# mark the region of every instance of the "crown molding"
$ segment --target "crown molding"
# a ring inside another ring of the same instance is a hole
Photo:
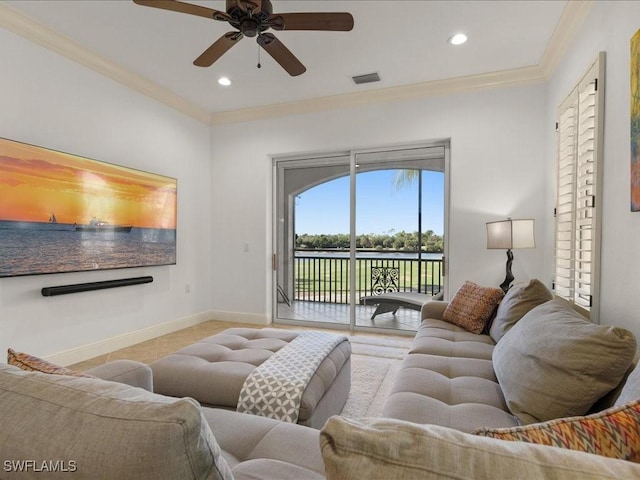
[[[208,112],[167,89],[116,64],[92,52],[63,35],[7,6],[0,4],[0,27],[8,30],[89,68],[203,123],[214,125],[243,122],[268,118],[340,109],[387,102],[404,101],[438,95],[477,91],[492,88],[501,88],[539,83],[548,80],[565,53],[570,43],[593,5],[593,0],[571,0],[567,3],[539,64],[521,68],[488,73],[343,94],[222,112]]]
[[[0,27],[12,32],[93,70],[166,105],[201,122],[209,124],[211,119],[209,112],[189,102],[178,95],[108,60],[78,44],[67,37],[7,6],[0,4]]]
[[[548,43],[540,63],[544,76],[548,79],[553,73],[566,52],[568,47],[593,6],[593,0],[569,0]]]
[[[462,77],[453,78],[385,88],[345,94],[320,97],[304,100],[216,113],[211,114],[211,124],[216,125],[249,121],[267,118],[339,109],[387,102],[411,100],[438,95],[476,91],[492,88],[502,88],[512,86],[539,83],[543,82],[545,78],[539,66],[527,67]]]

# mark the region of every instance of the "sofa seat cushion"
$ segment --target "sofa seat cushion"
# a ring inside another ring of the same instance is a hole
[[[494,368],[509,408],[524,424],[535,423],[559,418],[586,414],[594,403],[617,386],[631,365],[636,351],[636,340],[632,333],[622,328],[593,324],[577,313],[565,302],[554,300],[540,305],[529,312],[499,341],[494,350],[493,358]]]
[[[421,353],[453,357],[476,358],[491,360],[495,343],[488,335],[474,334],[460,327],[439,319],[426,318],[422,322],[411,346],[410,353]]]
[[[508,410],[492,368],[491,360],[464,358],[459,358],[412,353],[407,355],[395,380],[389,397],[385,403],[383,416],[423,424],[433,424],[451,427],[462,431],[471,432],[478,428],[487,426],[504,427],[517,425],[517,420]]]
[[[640,465],[622,460],[612,459],[575,451],[521,442],[510,442],[472,435],[436,425],[419,425],[388,419],[364,419],[356,421],[333,416],[321,431],[321,450],[326,466],[327,480],[349,480],[353,479],[386,480],[472,479],[477,480],[512,479],[612,480],[640,478]]]
[[[0,365],[0,423],[4,440],[0,452],[3,459],[29,459],[40,465],[44,462],[59,460],[73,461],[77,478],[112,479],[116,478],[157,479],[197,478],[229,480],[233,477],[216,441],[196,402],[191,399],[176,399],[154,394],[143,389],[99,379],[54,375],[24,371],[12,366]]]
[[[324,480],[324,466],[319,448],[319,430],[299,425],[282,422],[268,418],[234,412],[227,410],[203,407],[202,412],[223,450],[223,455],[231,467],[235,480],[254,480],[260,478],[271,478],[281,480]]]

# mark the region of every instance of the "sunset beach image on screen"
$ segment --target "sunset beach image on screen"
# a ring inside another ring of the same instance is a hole
[[[177,180],[173,178],[14,141],[0,138],[0,277],[176,264]]]

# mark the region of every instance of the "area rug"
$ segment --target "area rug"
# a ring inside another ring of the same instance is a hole
[[[351,387],[349,396],[341,414],[347,418],[370,417],[381,417],[384,404],[391,390],[392,384],[399,370],[403,358],[408,352],[413,338],[397,338],[389,339],[382,337],[358,336],[349,336],[352,347],[351,364]]]

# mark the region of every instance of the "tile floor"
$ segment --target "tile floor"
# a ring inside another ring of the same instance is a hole
[[[228,328],[237,327],[246,327],[261,328],[253,325],[215,321],[208,321],[168,334],[161,336],[118,350],[76,364],[69,367],[70,368],[81,371],[118,359],[125,359],[136,360],[148,364],[158,359],[197,341],[198,340],[215,334]]]

